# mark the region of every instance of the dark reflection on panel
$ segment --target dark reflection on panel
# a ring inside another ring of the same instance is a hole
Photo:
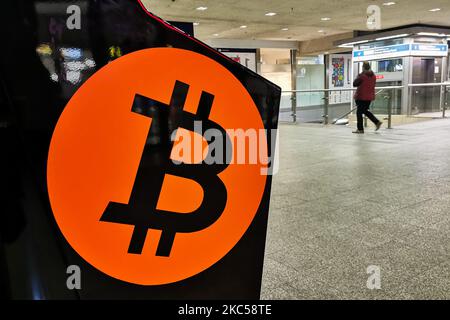
[[[174,298],[258,298],[259,294],[271,178],[269,178],[260,210],[248,232],[234,249],[213,268],[183,282],[164,286],[149,287],[132,285],[113,279],[91,267],[73,251],[63,238],[56,225],[49,205],[46,182],[46,163],[51,136],[62,110],[79,87],[95,72],[113,60],[136,50],[155,47],[171,47],[192,50],[216,60],[232,72],[247,89],[258,108],[266,128],[273,129],[277,127],[280,89],[267,81],[198,41],[173,29],[143,10],[139,2],[134,0],[50,1],[24,0],[2,0],[0,15],[1,32],[0,63],[0,173],[1,240],[3,245],[0,251],[1,293],[3,297],[32,299],[149,298],[155,299]],[[82,291],[69,291],[66,286],[66,267],[73,263],[82,268]],[[162,128],[170,124],[156,121],[149,143],[155,147],[169,143],[166,135],[169,131]],[[69,29],[67,7],[76,4],[81,10],[81,29]]]

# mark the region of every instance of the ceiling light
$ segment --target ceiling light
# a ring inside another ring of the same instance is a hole
[[[385,37],[377,38],[374,40],[378,41],[392,39],[405,37],[409,35],[410,34],[401,34],[399,35],[387,36]]]
[[[204,6],[199,6],[201,7],[197,7],[196,10],[200,11],[204,11],[208,9],[208,7]]]
[[[383,6],[391,6],[396,4],[396,2],[387,2],[383,3]]]
[[[194,22],[193,25],[195,26],[197,26],[201,23],[197,22]]]
[[[290,29],[288,28],[283,28],[280,30],[284,31],[288,31]]]
[[[447,34],[440,33],[424,32],[419,32],[418,35],[421,36],[430,36],[441,37],[445,37],[446,35]]]
[[[213,36],[218,37],[219,35],[220,34],[217,33],[213,34]]]
[[[269,16],[274,16],[278,14],[274,12],[273,12],[269,12],[264,15]]]
[[[244,29],[248,27],[245,25],[240,26],[241,29]]]
[[[360,44],[367,43],[370,41],[368,40],[360,40],[362,41],[358,41],[351,43],[348,44],[354,44],[352,45],[356,44]]]
[[[324,33],[326,31],[322,30],[318,30],[319,33]]]
[[[322,20],[320,21],[329,21],[332,19],[328,17],[324,17],[320,19]]]
[[[354,45],[359,44],[367,43],[370,41],[368,40],[362,40],[360,41],[352,42],[348,43],[345,43],[341,45],[339,45],[339,47],[346,48],[352,48]]]
[[[436,12],[441,11],[441,8],[434,8],[429,10],[431,12]]]

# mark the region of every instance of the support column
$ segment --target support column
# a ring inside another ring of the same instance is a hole
[[[414,88],[409,88],[409,84],[412,83],[413,67],[413,57],[403,57],[403,70],[404,74],[402,83],[403,87],[402,91],[402,95],[401,114],[404,115],[410,116],[412,112],[413,92]]]
[[[262,75],[261,64],[261,49],[256,49],[256,72],[260,75]]]

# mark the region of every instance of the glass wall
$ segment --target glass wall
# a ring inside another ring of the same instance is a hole
[[[298,90],[316,90],[325,88],[325,70],[324,59],[322,55],[318,56],[306,56],[298,59],[296,85]],[[306,92],[304,93],[297,93],[296,97],[297,113],[297,120],[300,122],[323,122],[324,96],[324,92]]]

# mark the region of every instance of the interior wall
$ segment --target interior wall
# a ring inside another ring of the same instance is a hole
[[[261,75],[270,81],[276,84],[281,87],[283,91],[288,91],[292,90],[292,79],[291,75],[290,54],[290,49],[261,49]],[[291,108],[291,94],[284,93],[281,98],[281,109],[287,109]]]

